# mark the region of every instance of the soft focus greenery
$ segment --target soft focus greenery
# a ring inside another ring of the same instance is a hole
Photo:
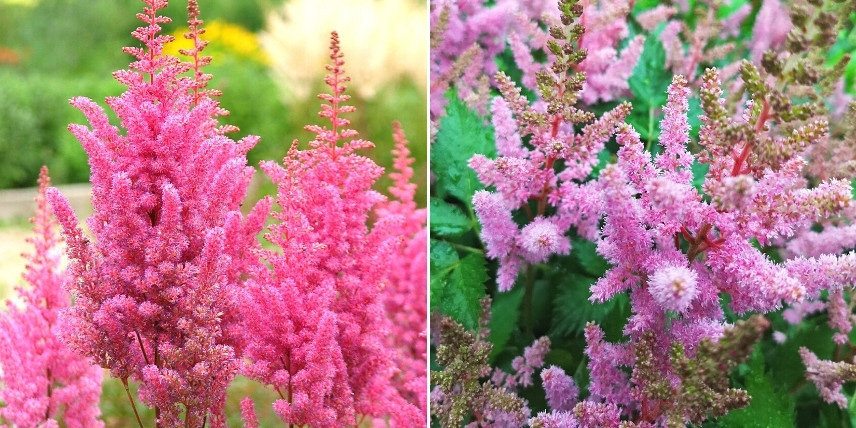
[[[0,152],[4,157],[6,167],[0,170],[0,188],[34,186],[41,163],[49,165],[54,183],[87,182],[89,173],[85,154],[77,141],[66,129],[68,123],[86,123],[83,115],[68,105],[68,98],[85,95],[103,106],[105,97],[119,95],[124,88],[111,78],[110,73],[126,67],[132,58],[121,51],[121,47],[140,45],[129,33],[139,25],[134,15],[144,6],[139,0],[36,0],[27,2],[0,0]],[[235,139],[248,134],[261,135],[261,142],[249,155],[250,164],[255,165],[262,159],[281,160],[294,138],[305,144],[312,136],[303,130],[305,124],[322,123],[317,116],[319,101],[314,98],[286,102],[266,63],[247,56],[245,45],[235,46],[235,32],[225,34],[219,41],[212,30],[213,39],[206,52],[214,55],[214,62],[205,71],[214,75],[211,87],[222,90],[221,104],[232,113],[223,122],[238,126],[241,132],[231,135]],[[392,120],[401,121],[415,157],[420,201],[425,201],[427,148],[426,97],[422,85],[399,80],[382,87],[371,99],[352,99],[358,110],[349,117],[362,137],[376,143],[378,149],[365,153],[386,167],[391,166]],[[231,29],[236,27],[253,36],[263,30],[266,14],[281,4],[281,0],[227,1],[210,0],[201,3],[203,20]],[[180,35],[186,24],[186,2],[174,0],[163,13],[173,17],[174,22],[164,26],[164,33]],[[346,68],[360,57],[345,52]],[[382,180],[376,187],[384,192],[390,181]],[[319,86],[313,93],[320,91],[324,69],[318,70]],[[272,185],[264,184],[261,189],[270,193]],[[353,81],[350,86],[357,87],[361,82]],[[261,51],[252,54],[263,56]]]

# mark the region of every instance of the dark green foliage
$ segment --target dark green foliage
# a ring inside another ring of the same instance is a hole
[[[641,138],[650,142],[656,140],[659,135],[659,120],[657,112],[666,101],[666,90],[671,82],[672,74],[665,69],[666,60],[663,46],[659,39],[659,35],[662,30],[662,25],[646,39],[643,52],[628,83],[634,97],[633,110],[627,120],[639,133]]]
[[[483,188],[474,171],[466,164],[474,154],[482,154],[488,157],[493,157],[495,152],[493,128],[485,125],[485,119],[481,118],[473,111],[468,109],[466,105],[456,96],[452,93],[446,111],[446,116],[441,119],[439,130],[431,149],[431,170],[436,176],[437,195],[442,197],[446,194],[453,196],[470,207],[472,196],[476,190]]]
[[[794,425],[794,418],[795,406],[794,399],[783,390],[779,390],[775,388],[769,374],[765,373],[765,365],[763,356],[760,352],[756,351],[749,362],[745,383],[745,389],[752,398],[748,407],[730,412],[718,421],[721,427],[736,428],[740,427],[751,428],[780,427],[789,427]]]
[[[439,311],[470,329],[476,328],[480,310],[479,302],[484,296],[484,283],[487,279],[484,256],[477,253],[469,254],[461,259],[453,247],[445,242],[432,240],[430,256],[430,275],[431,311]]]
[[[431,198],[430,203],[430,228],[431,232],[441,236],[458,236],[472,229],[472,222],[457,206],[449,204],[437,198]]]

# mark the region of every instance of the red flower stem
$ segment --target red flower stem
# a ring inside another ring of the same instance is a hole
[[[46,410],[45,417],[45,421],[50,420],[50,403],[52,396],[52,391],[53,381],[50,368],[47,368],[46,379],[48,380],[47,391],[48,404]]]
[[[142,353],[145,361],[147,365],[150,364],[149,360],[148,358],[144,347],[139,333],[135,329],[135,334]]]
[[[709,223],[704,223],[696,234],[695,238],[689,235],[688,231],[682,227],[681,232],[690,244],[687,254],[690,263],[700,254],[710,248],[716,247],[724,242],[724,238],[720,238],[712,242],[707,235],[713,227]],[[734,156],[734,164],[730,173],[732,177],[747,173],[749,169],[746,163],[752,148],[751,142],[746,141],[738,155]],[[763,100],[762,108],[755,126],[755,132],[757,133],[762,131],[766,122],[771,118],[770,105],[766,100]]]

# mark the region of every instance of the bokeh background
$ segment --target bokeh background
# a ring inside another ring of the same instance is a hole
[[[232,114],[220,121],[240,127],[234,140],[248,134],[261,135],[261,142],[248,154],[251,166],[263,159],[281,160],[294,138],[305,145],[312,137],[302,126],[321,122],[317,115],[320,102],[314,95],[323,90],[322,80],[328,58],[329,32],[335,29],[340,33],[348,73],[352,78],[349,92],[358,111],[349,116],[353,127],[378,147],[365,153],[387,169],[391,166],[392,121],[399,120],[412,146],[420,205],[425,206],[427,145],[427,74],[428,36],[427,1],[421,0],[199,0],[210,44],[205,53],[214,57],[206,71],[214,76],[209,86],[224,92],[219,101]],[[132,57],[122,52],[122,46],[140,46],[130,34],[140,24],[134,16],[144,5],[138,0],[0,0],[0,155],[4,161],[0,171],[0,299],[14,299],[14,286],[20,285],[24,262],[19,254],[30,251],[25,241],[31,230],[27,220],[35,206],[30,204],[40,165],[48,165],[53,183],[75,191],[84,207],[87,202],[89,170],[85,153],[76,139],[65,129],[69,123],[86,123],[82,114],[68,105],[68,98],[84,95],[104,106],[104,97],[119,95],[125,88],[110,77],[113,71],[126,68]],[[227,410],[232,417],[229,426],[240,426],[238,401],[249,394],[256,401],[263,426],[279,426],[269,407],[275,396],[249,380],[239,379],[233,386]],[[133,417],[120,383],[106,379],[101,406],[107,427],[124,427]],[[177,56],[186,24],[186,1],[173,0],[162,14],[174,18],[163,30],[178,39],[169,49]],[[249,199],[257,199],[275,190],[263,173],[258,172]],[[376,187],[385,194],[391,181],[384,179]]]

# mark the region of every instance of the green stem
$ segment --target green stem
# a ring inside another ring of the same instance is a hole
[[[130,402],[137,421],[140,428],[143,428],[143,426],[134,401],[130,393],[128,385],[127,378],[121,379],[128,398]]]
[[[526,272],[525,289],[523,304],[523,311],[525,332],[529,337],[534,336],[533,329],[532,303],[534,286],[535,275],[534,266],[529,265]]]
[[[649,112],[648,133],[648,140],[646,144],[646,151],[650,152],[651,150],[654,139],[653,136],[653,131],[655,120],[654,110],[653,106],[649,106]]]
[[[477,248],[446,241],[449,244],[455,248],[460,250],[479,254],[483,254],[485,252],[481,249]]]

